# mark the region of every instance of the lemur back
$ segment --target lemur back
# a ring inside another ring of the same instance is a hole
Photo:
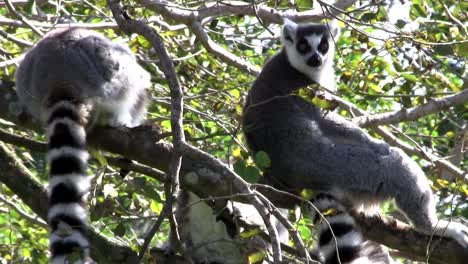
[[[146,107],[147,89],[150,85],[149,75],[136,61],[129,49],[122,45],[117,44],[94,32],[82,29],[74,28],[63,30],[56,30],[49,33],[28,52],[16,72],[17,93],[21,103],[28,109],[31,115],[40,121],[46,128],[48,143],[47,159],[49,167],[49,178],[48,191],[49,199],[48,222],[50,229],[51,263],[68,263],[73,256],[73,263],[84,263],[91,262],[89,244],[86,234],[86,200],[90,184],[89,178],[86,173],[88,154],[86,147],[86,130],[91,128],[91,124],[97,124],[117,126],[122,125],[131,127],[138,125],[144,116]]]
[[[443,235],[456,239],[463,247],[468,247],[468,228],[460,223],[442,221],[437,218],[432,193],[424,173],[418,165],[402,151],[370,136],[357,126],[335,113],[323,111],[301,97],[294,94],[299,89],[316,82],[332,91],[334,87],[333,56],[327,52],[332,52],[337,31],[332,24],[325,25],[315,24],[298,25],[293,22],[286,20],[282,30],[283,49],[266,63],[249,91],[243,110],[243,129],[249,148],[254,152],[265,151],[271,159],[271,166],[265,173],[266,180],[271,184],[283,189],[299,190],[304,188],[331,193],[348,208],[374,205],[393,198],[399,208],[417,229],[429,234],[434,230],[436,235]]]

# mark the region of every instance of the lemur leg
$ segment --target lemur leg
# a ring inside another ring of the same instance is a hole
[[[457,222],[438,219],[435,208],[435,204],[432,193],[428,187],[426,190],[415,189],[407,190],[412,192],[412,195],[405,194],[404,191],[400,192],[401,195],[396,196],[395,199],[397,206],[402,210],[417,229],[427,234],[432,234],[451,238],[457,241],[463,248],[468,248],[468,227],[462,224]]]

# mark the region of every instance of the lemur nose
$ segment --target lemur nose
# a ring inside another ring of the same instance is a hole
[[[316,53],[315,53],[307,60],[306,64],[312,67],[317,67],[321,65],[322,64],[322,60],[320,56]]]

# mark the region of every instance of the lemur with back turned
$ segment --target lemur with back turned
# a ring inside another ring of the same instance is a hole
[[[300,25],[286,19],[282,31],[281,41],[283,46],[279,53],[269,59],[249,91],[243,110],[243,128],[249,148],[254,152],[265,151],[271,159],[271,166],[265,175],[268,182],[279,188],[296,190],[305,188],[331,194],[348,209],[376,205],[386,200],[394,199],[398,207],[417,229],[427,234],[433,233],[455,239],[463,247],[468,248],[468,228],[460,223],[439,220],[436,214],[434,199],[425,175],[417,163],[399,149],[388,145],[382,141],[371,137],[359,127],[333,112],[325,112],[293,93],[314,82],[330,90],[335,90],[335,77],[333,68],[334,46],[333,38],[337,37],[339,30],[334,24],[308,24]]]
[[[139,125],[145,113],[147,98],[147,90],[150,86],[150,76],[137,62],[134,56],[127,47],[113,42],[97,33],[83,29],[74,28],[55,30],[49,33],[28,52],[16,72],[16,89],[20,101],[29,111],[33,117],[42,122],[46,129],[48,140],[47,160],[49,167],[49,175],[48,194],[49,198],[48,223],[50,230],[50,239],[51,263],[57,264],[72,263],[91,263],[90,246],[86,234],[86,200],[90,186],[90,180],[86,173],[88,154],[86,147],[86,131],[94,124],[133,127]]]

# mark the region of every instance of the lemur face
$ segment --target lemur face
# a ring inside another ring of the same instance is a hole
[[[297,69],[307,75],[319,71],[326,65],[332,65],[334,53],[334,43],[333,38],[337,37],[339,30],[335,23],[323,24],[305,24],[303,25],[297,24],[285,18],[284,22],[281,39],[286,51],[290,63]]]

